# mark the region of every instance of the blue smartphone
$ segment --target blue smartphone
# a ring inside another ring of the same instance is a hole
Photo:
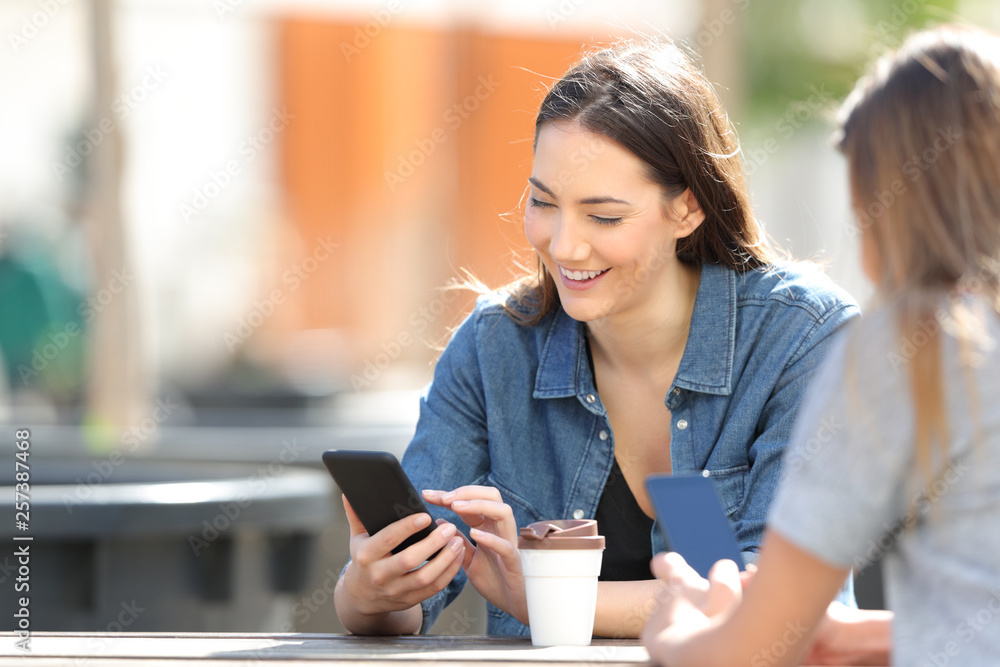
[[[722,508],[718,495],[710,478],[697,475],[652,475],[646,478],[646,487],[656,512],[660,529],[666,541],[668,550],[676,552],[683,556],[689,565],[703,577],[707,577],[708,571],[720,559],[732,559],[742,571],[745,566],[738,543]]]

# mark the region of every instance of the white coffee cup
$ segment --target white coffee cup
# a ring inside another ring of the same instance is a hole
[[[595,520],[554,520],[534,523],[520,531],[519,552],[525,582],[530,631],[533,646],[585,646],[591,643],[597,595],[597,588],[606,538],[597,534],[597,525]]]

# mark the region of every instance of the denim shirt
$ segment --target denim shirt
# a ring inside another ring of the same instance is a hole
[[[593,518],[613,463],[615,437],[588,364],[585,326],[557,308],[532,328],[516,324],[502,309],[502,295],[480,297],[473,312],[456,331],[437,364],[433,379],[422,395],[418,425],[401,463],[417,489],[450,490],[467,484],[497,487],[520,527],[542,519]],[[722,266],[703,264],[687,341],[675,380],[663,402],[672,415],[670,453],[673,473],[696,473],[712,478],[747,562],[755,562],[771,500],[780,476],[780,465],[805,388],[826,353],[834,333],[860,312],[853,299],[817,270],[792,264],[738,273]],[[461,570],[444,590],[423,602],[423,633],[428,630],[446,605],[458,595],[467,579]],[[528,635],[528,627],[487,602],[489,634]],[[468,535],[466,524],[451,512],[431,506],[431,513],[453,522]],[[651,534],[653,551],[663,551],[665,545],[657,525]]]

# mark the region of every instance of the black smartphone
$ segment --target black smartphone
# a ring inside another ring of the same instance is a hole
[[[322,455],[323,462],[346,497],[368,533],[372,535],[395,521],[416,513],[430,513],[420,495],[414,488],[395,456],[388,452],[375,451],[327,450]],[[436,526],[432,524],[412,535],[391,551],[395,554],[429,536]]]
[[[668,550],[676,552],[683,556],[689,565],[703,577],[707,577],[708,571],[720,559],[732,559],[742,571],[745,566],[739,546],[729,522],[722,508],[718,495],[710,478],[697,475],[652,475],[646,478],[646,487],[656,512],[660,528],[667,543]]]

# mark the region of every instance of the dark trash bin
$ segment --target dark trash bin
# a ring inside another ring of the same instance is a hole
[[[15,631],[20,596],[30,595],[30,629],[58,631],[274,631],[290,628],[292,603],[305,584],[309,561],[317,556],[319,534],[330,523],[333,484],[325,472],[278,463],[223,463],[130,459],[49,459],[31,456],[29,530],[17,531],[14,513],[13,465],[4,467],[0,479],[0,537],[7,546],[0,554],[0,630]],[[26,545],[29,551],[28,593],[15,591],[20,566],[14,550]],[[13,541],[13,536],[32,537],[32,541]]]

